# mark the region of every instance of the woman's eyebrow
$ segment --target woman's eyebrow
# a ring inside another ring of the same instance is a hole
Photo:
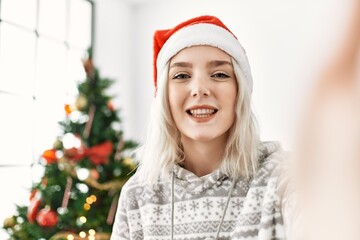
[[[176,63],[172,63],[170,66],[170,68],[179,67],[192,67],[192,64],[188,62],[174,62]]]
[[[209,62],[206,64],[210,67],[216,67],[224,65],[228,65],[232,66],[232,63],[228,61],[224,60],[214,60]]]

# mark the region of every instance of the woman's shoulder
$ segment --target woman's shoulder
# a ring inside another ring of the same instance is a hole
[[[129,194],[139,194],[139,192],[148,191],[150,191],[159,187],[164,184],[163,183],[163,182],[158,181],[154,184],[152,184],[152,185],[144,181],[141,177],[140,172],[136,172],[135,174],[131,176],[123,186],[121,192],[123,192]]]
[[[291,151],[284,150],[280,143],[281,142],[262,142],[261,151],[262,153],[259,158],[260,164],[258,172],[254,180],[258,179],[262,180],[263,184],[273,189],[274,191],[279,197],[283,201],[288,198],[289,193],[294,181],[293,177],[294,173],[294,157]]]
[[[120,205],[125,209],[136,209],[138,208],[137,203],[137,196],[143,192],[143,187],[139,182],[139,178],[137,173],[136,173],[130,177],[123,186],[121,190],[120,199]]]
[[[269,170],[275,170],[283,167],[290,158],[290,152],[284,150],[280,142],[276,141],[268,141],[266,142],[261,142],[259,148],[258,152],[259,166],[260,169],[265,168]]]
[[[287,169],[291,158],[291,154],[289,151],[285,151],[282,147],[280,142],[272,141],[270,142],[261,142],[259,149],[258,156],[259,161],[258,169],[256,173],[253,178],[252,185],[261,186],[269,186],[270,183],[277,185],[276,189],[278,188],[281,181],[283,183],[286,178],[286,175],[288,175],[288,171]]]
[[[122,195],[124,195],[126,192],[127,196],[129,192],[131,192],[138,187],[139,187],[140,183],[139,182],[139,178],[138,173],[136,173],[133,175],[126,181],[121,190]]]

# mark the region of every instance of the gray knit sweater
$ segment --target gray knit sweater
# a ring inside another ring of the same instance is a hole
[[[262,143],[259,161],[260,167],[256,175],[250,180],[240,177],[234,182],[225,175],[219,169],[208,175],[199,177],[179,166],[174,166],[174,173],[173,198],[172,194],[172,181],[158,183],[155,187],[139,184],[136,174],[126,183],[122,190],[114,224],[111,240],[128,239],[138,240],[143,239],[156,240],[171,239],[171,233],[175,240],[187,240],[214,239],[221,220],[224,215],[221,225],[218,239],[285,239],[285,234],[281,206],[281,198],[278,192],[278,184],[279,176],[278,167],[283,158],[283,154],[278,143],[272,142]],[[232,184],[236,185],[230,191]]]

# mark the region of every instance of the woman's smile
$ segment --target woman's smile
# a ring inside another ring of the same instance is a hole
[[[204,105],[200,106],[193,106],[189,108],[186,112],[190,117],[193,120],[197,122],[207,122],[214,118],[216,114],[218,111],[218,109],[212,106],[208,105]]]

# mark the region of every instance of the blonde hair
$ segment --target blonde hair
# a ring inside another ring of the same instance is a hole
[[[180,134],[173,120],[169,106],[167,86],[168,88],[168,73],[169,63],[159,74],[157,94],[152,104],[150,122],[148,126],[147,135],[144,144],[135,151],[139,166],[137,172],[140,181],[151,184],[155,184],[159,179],[163,180],[168,178],[174,164],[181,163],[184,159],[184,154],[180,138]],[[233,58],[232,63],[236,78],[238,91],[237,96],[236,119],[229,131],[229,135],[221,167],[225,174],[232,178],[237,178],[240,176],[252,177],[258,169],[258,151],[259,139],[256,121],[255,117],[251,109],[251,91],[245,81],[245,77],[238,64]]]

